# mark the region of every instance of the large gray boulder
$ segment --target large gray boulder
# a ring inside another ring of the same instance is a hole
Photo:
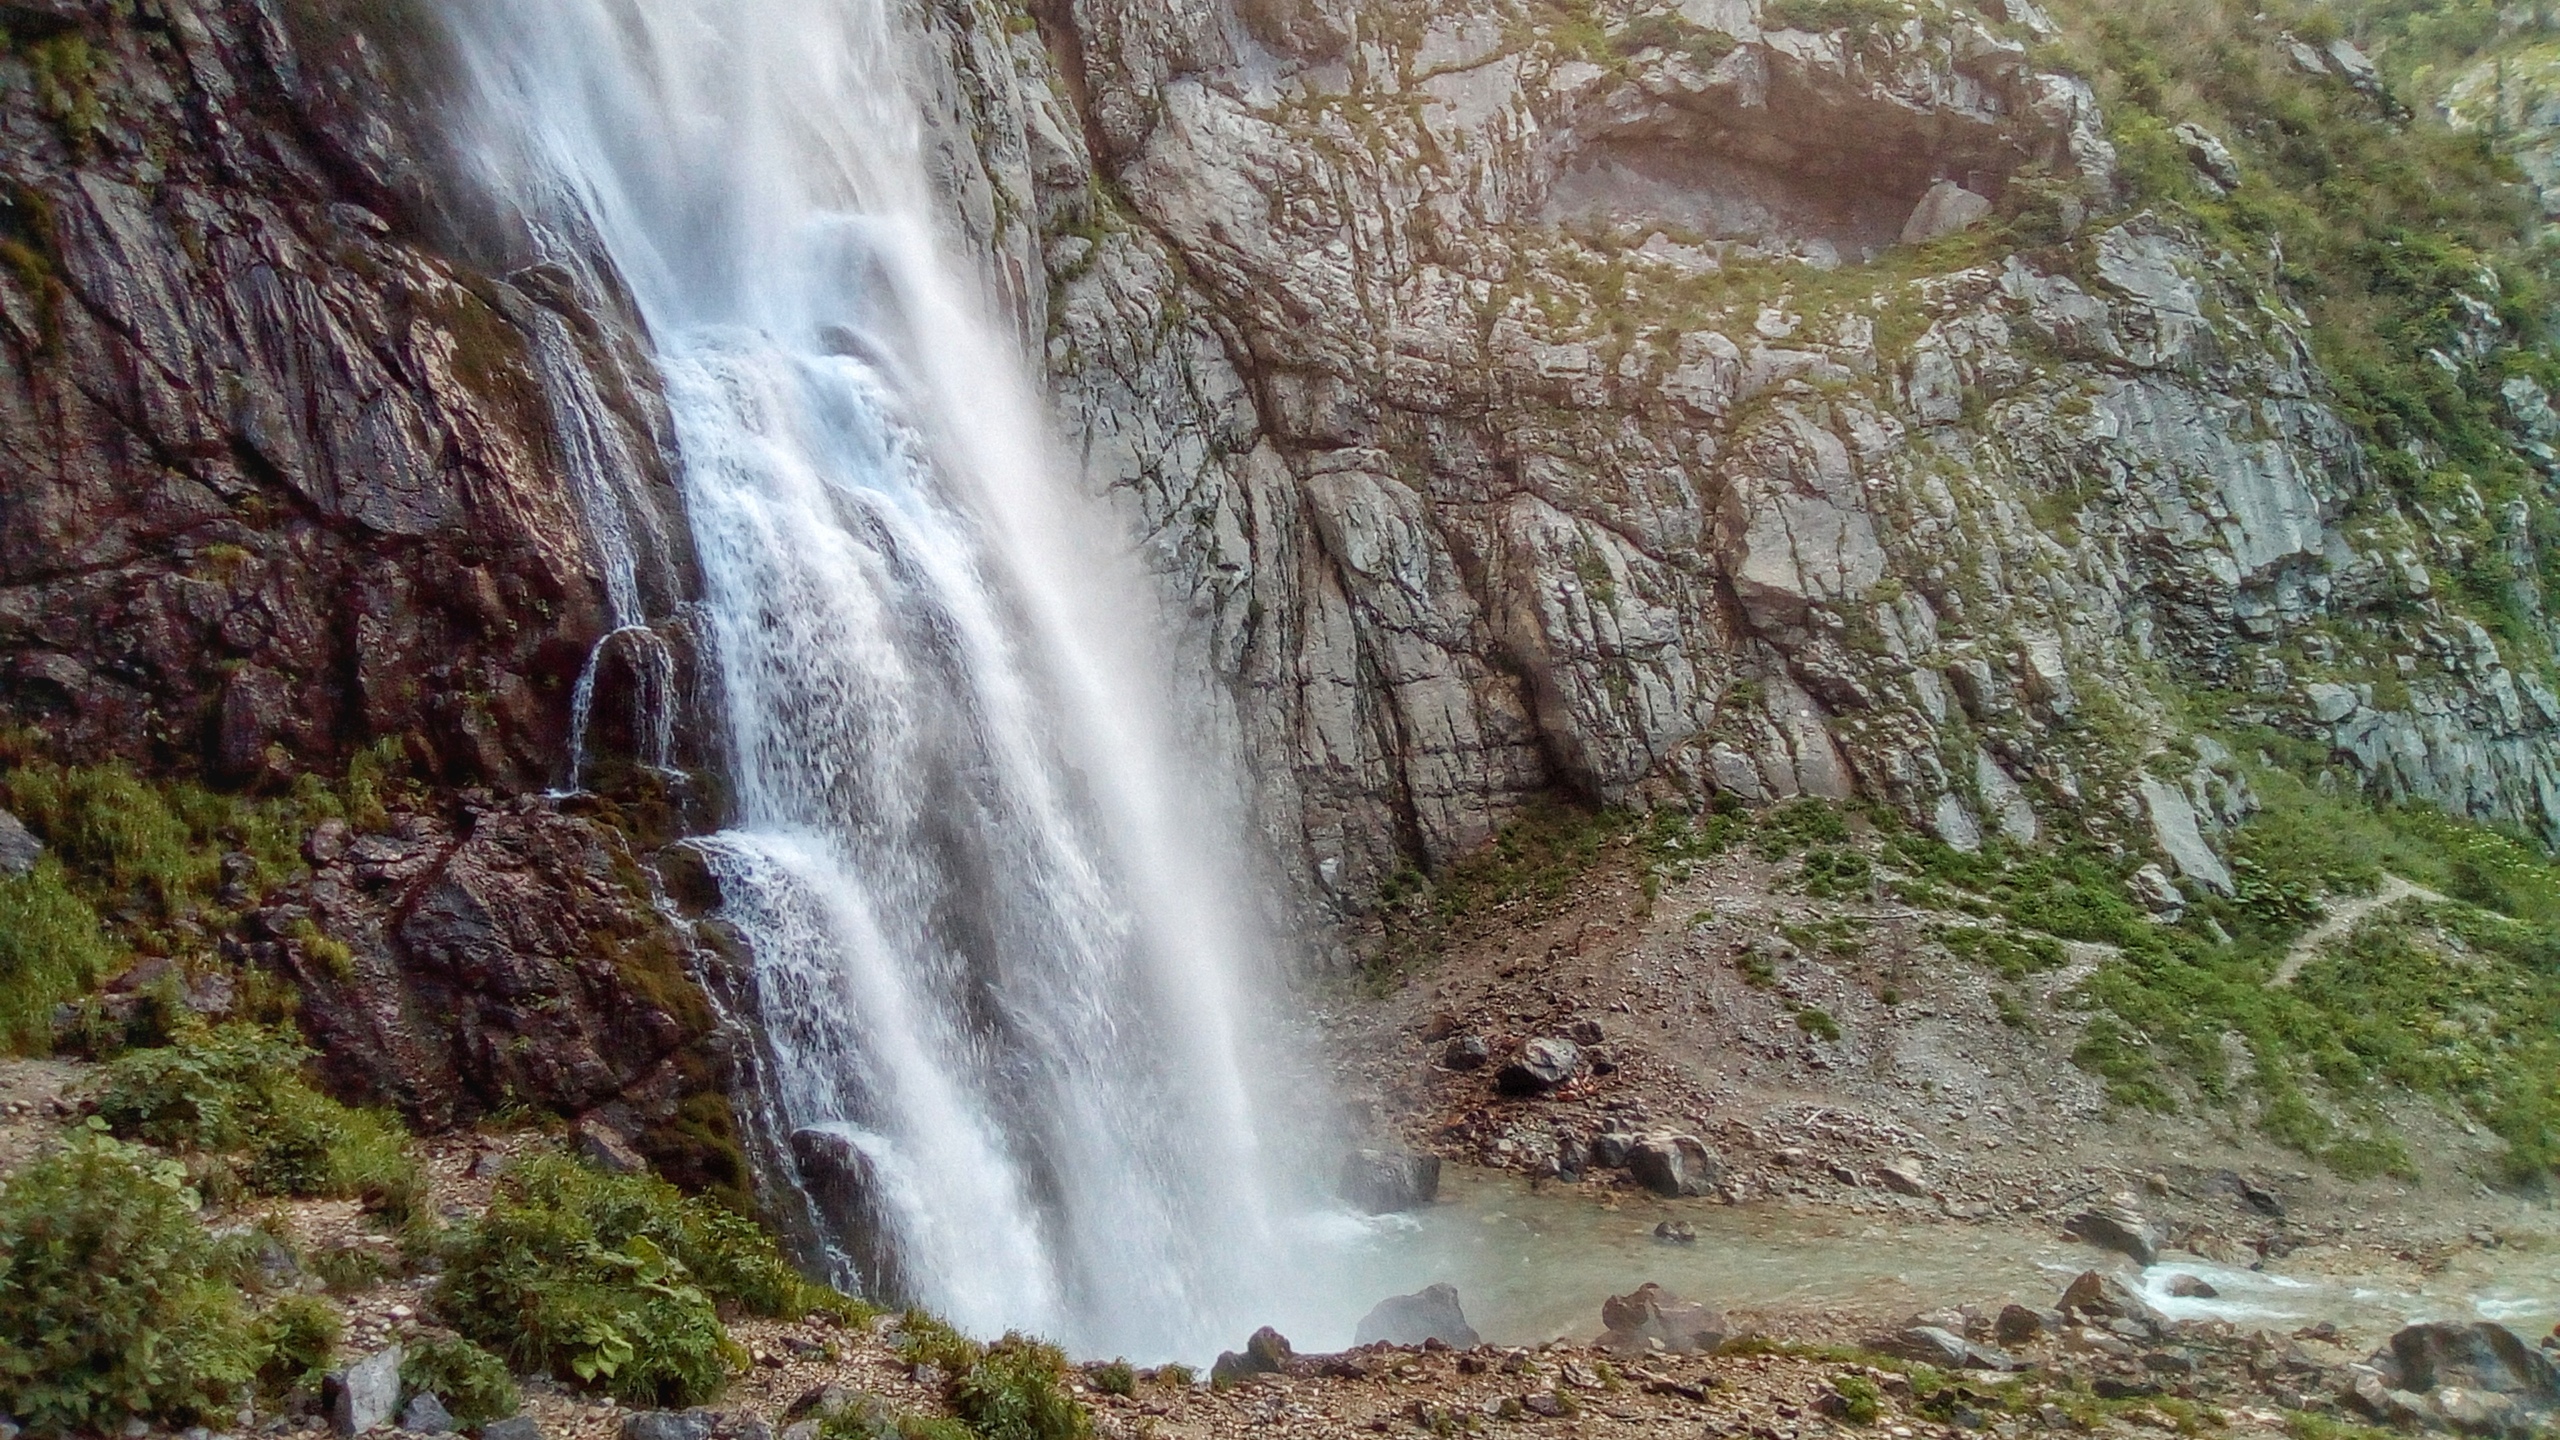
[[[1499,1071],[1496,1078],[1497,1087],[1503,1094],[1518,1097],[1541,1095],[1562,1084],[1577,1072],[1581,1064],[1581,1051],[1572,1041],[1559,1037],[1542,1037],[1528,1041],[1516,1057]]]
[[[333,1429],[343,1438],[361,1435],[390,1423],[398,1413],[402,1387],[400,1373],[403,1356],[400,1346],[391,1346],[324,1378],[324,1400]]]
[[[1602,1313],[1604,1332],[1597,1344],[1602,1348],[1625,1358],[1660,1350],[1681,1353],[1711,1352],[1721,1345],[1730,1332],[1725,1314],[1702,1303],[1686,1300],[1650,1281],[1630,1294],[1611,1297],[1604,1302]]]
[[[2064,1223],[2065,1232],[2093,1246],[2125,1255],[2140,1265],[2148,1266],[2156,1261],[2164,1235],[2157,1225],[2137,1211],[2122,1205],[2106,1205],[2092,1208],[2074,1215]]]
[[[1371,1215],[1410,1211],[1431,1204],[1437,1197],[1441,1166],[1440,1157],[1399,1149],[1360,1149],[1346,1158],[1339,1187],[1345,1200]]]
[[[1472,1348],[1482,1339],[1465,1318],[1457,1289],[1448,1283],[1436,1283],[1415,1294],[1392,1297],[1381,1302],[1361,1320],[1355,1332],[1354,1345],[1374,1344],[1419,1345],[1435,1339],[1456,1348]]]
[[[1627,1167],[1637,1183],[1665,1198],[1695,1197],[1709,1193],[1721,1180],[1721,1162],[1698,1138],[1684,1133],[1657,1132],[1636,1136],[1625,1152]]]
[[[43,850],[41,842],[10,812],[0,809],[0,879],[22,876],[32,870]]]

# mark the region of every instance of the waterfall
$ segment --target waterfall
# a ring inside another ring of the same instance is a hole
[[[1195,1357],[1293,1309],[1281,1175],[1305,1172],[1276,1116],[1310,1108],[1266,1098],[1270,1035],[1250,978],[1274,966],[1240,902],[1239,824],[1204,797],[1223,791],[1191,765],[1128,542],[1054,463],[1026,363],[946,247],[908,72],[916,15],[891,0],[458,0],[452,10],[473,96],[463,150],[536,236],[576,236],[627,285],[654,346],[673,426],[726,733],[733,826],[706,843],[731,921],[751,942],[767,1116],[811,1168],[843,1278],[926,1305],[980,1335],[1018,1326],[1091,1354]]]

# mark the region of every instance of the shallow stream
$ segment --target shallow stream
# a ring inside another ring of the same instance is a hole
[[[2100,1253],[2037,1227],[1868,1216],[1772,1204],[1737,1206],[1620,1195],[1614,1207],[1584,1192],[1531,1185],[1503,1173],[1452,1167],[1444,1173],[1441,1203],[1414,1215],[1388,1218],[1351,1241],[1353,1263],[1380,1297],[1444,1280],[1457,1284],[1469,1320],[1490,1342],[1515,1344],[1596,1334],[1602,1299],[1651,1280],[1685,1296],[1739,1311],[1835,1311],[1880,1319],[1969,1304],[2051,1306],[2074,1274],[2108,1262]],[[2175,1319],[2222,1318],[2242,1327],[2285,1331],[2326,1320],[2360,1339],[2377,1340],[2402,1324],[2427,1319],[2495,1319],[2531,1337],[2560,1322],[2560,1238],[2546,1222],[2539,1237],[2496,1249],[2465,1247],[2442,1272],[2423,1276],[2414,1265],[2305,1250],[2258,1271],[2173,1253],[2141,1277],[2155,1305]],[[2166,1294],[2171,1275],[2203,1278],[2221,1293],[2215,1300],[2177,1299]],[[1697,1237],[1688,1245],[1657,1241],[1653,1229],[1664,1220],[1685,1221]]]

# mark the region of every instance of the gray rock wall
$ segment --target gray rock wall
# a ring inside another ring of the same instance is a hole
[[[1079,153],[1041,172],[1049,354],[1062,418],[1093,482],[1128,506],[1251,760],[1275,838],[1327,901],[1353,909],[1400,863],[1440,863],[1483,841],[1527,794],[1560,787],[1621,803],[1697,794],[1876,796],[1959,845],[2072,831],[2153,849],[2164,823],[2145,791],[2169,784],[2207,839],[2246,812],[2223,764],[2178,744],[2204,690],[2234,718],[2326,740],[2378,790],[2560,837],[2548,638],[2503,648],[2426,579],[2432,527],[2375,484],[2308,351],[2303,322],[2253,277],[2266,257],[2222,254],[2160,219],[2119,213],[2112,152],[2088,90],[2029,62],[2037,12],[1951,13],[1860,36],[1764,29],[1749,0],[1695,0],[1631,29],[1604,6],[1602,49],[1494,3],[1225,5],[1061,0],[1042,9],[1044,53],[1014,48],[1012,84],[1082,118],[1072,127],[1026,99],[1020,124]],[[1980,211],[1955,190],[2042,215],[2052,243],[2011,252],[1962,237],[1924,252],[1902,244]]]

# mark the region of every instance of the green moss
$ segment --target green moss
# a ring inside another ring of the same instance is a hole
[[[23,47],[23,54],[31,70],[39,109],[53,121],[74,153],[86,153],[103,119],[103,108],[96,89],[101,61],[86,37],[76,31],[66,31]]]
[[[1852,1425],[1871,1425],[1882,1416],[1883,1393],[1872,1379],[1855,1372],[1844,1372],[1832,1378],[1832,1388],[1840,1402],[1838,1412],[1840,1418]]]
[[[1801,31],[1810,33],[1849,32],[1853,39],[1861,39],[1874,30],[1894,26],[1910,16],[1912,10],[1899,0],[1772,0],[1761,9],[1760,22],[1764,29]]]

